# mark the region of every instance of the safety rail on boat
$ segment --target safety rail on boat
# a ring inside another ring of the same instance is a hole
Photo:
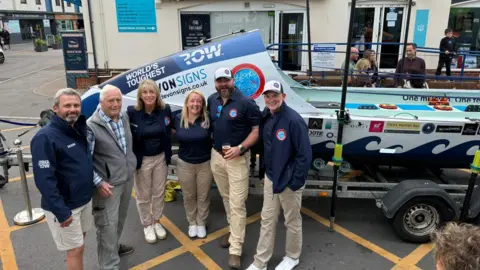
[[[413,75],[418,78],[452,81],[479,81],[480,77],[465,77],[465,60],[467,56],[480,57],[480,51],[475,51],[457,50],[456,57],[461,58],[460,76],[448,76],[426,75]],[[308,47],[309,43],[275,43],[267,46],[266,51],[280,51],[277,62],[280,69],[283,69],[283,51],[316,52],[312,49],[303,49],[304,45]],[[379,46],[394,45],[403,46],[405,43],[389,42],[357,42],[352,44],[352,46],[363,45]],[[378,71],[378,77],[385,78],[391,78],[396,79],[401,78],[405,78],[405,73],[398,73],[382,71],[383,72]],[[417,52],[439,55],[441,51],[437,48],[427,47],[417,47]],[[311,47],[318,45],[347,46],[347,43],[325,42],[327,43],[311,43]],[[312,68],[320,68],[327,70],[340,72],[344,71],[340,68],[336,68],[317,66],[312,66]],[[334,49],[327,52],[341,54],[346,53],[346,51]],[[376,50],[375,54],[388,55],[400,55],[397,53],[381,53]],[[325,71],[320,71],[323,80],[325,77]],[[366,76],[368,75],[355,74],[352,76]],[[298,46],[302,47],[301,49],[293,48],[287,48],[290,47],[299,47]]]

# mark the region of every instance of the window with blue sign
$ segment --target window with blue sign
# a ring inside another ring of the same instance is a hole
[[[448,26],[453,30],[453,35],[456,39],[457,49],[459,56],[452,62],[452,67],[457,68],[461,68],[463,63],[465,65],[465,69],[475,69],[480,68],[480,57],[474,56],[465,56],[461,55],[462,51],[466,52],[471,51],[480,51],[480,34],[479,30],[480,26],[480,8],[451,8],[450,13]]]

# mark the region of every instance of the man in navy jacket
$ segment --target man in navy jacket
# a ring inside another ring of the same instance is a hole
[[[67,269],[83,269],[84,238],[86,233],[92,226],[92,205],[91,201],[93,193],[93,167],[86,137],[86,120],[84,116],[80,116],[81,108],[81,101],[79,93],[72,89],[62,89],[55,95],[53,109],[55,113],[52,117],[51,123],[42,128],[33,138],[31,142],[32,162],[35,183],[42,196],[41,205],[45,212],[47,222],[57,247],[61,251],[67,251]]]
[[[275,241],[275,233],[280,209],[283,209],[287,229],[286,240],[286,255],[283,260],[276,268],[277,270],[292,269],[298,264],[302,246],[302,227],[301,208],[302,194],[312,159],[312,152],[308,135],[308,129],[304,119],[284,102],[286,96],[280,83],[276,81],[270,81],[265,85],[263,93],[266,106],[260,126],[260,133],[264,146],[264,158],[266,173],[264,183],[264,200],[263,204],[260,236],[254,261],[247,270],[267,269],[267,264],[272,255]]]

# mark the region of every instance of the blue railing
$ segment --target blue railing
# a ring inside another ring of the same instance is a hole
[[[414,75],[417,77],[422,77],[426,79],[462,81],[478,81],[480,78],[474,77],[465,77],[465,61],[467,56],[480,57],[480,51],[466,51],[462,50],[456,52],[456,57],[462,57],[462,61],[460,71],[460,76]],[[267,50],[278,50],[279,52],[278,65],[281,70],[283,67],[283,51],[293,51],[308,52],[308,49],[300,49],[284,48],[289,47],[308,46],[308,43],[279,43],[277,44],[271,44],[266,47]],[[391,78],[396,79],[401,78],[405,78],[405,73],[383,72],[378,72],[378,77],[385,78]],[[403,46],[405,43],[387,42],[379,42],[359,43],[352,43],[352,46],[361,45],[396,45]],[[438,48],[426,47],[417,47],[417,52],[429,53],[438,55],[442,52]],[[311,46],[318,45],[327,45],[346,46],[348,43],[311,43]],[[342,69],[336,68],[313,66],[313,67],[336,71],[343,71]],[[336,50],[327,52],[332,53],[337,53],[341,54],[346,53],[346,51]],[[385,53],[380,53],[382,55],[397,55],[399,54]],[[326,78],[323,70],[321,73],[322,79]],[[352,76],[366,76],[368,75],[355,74]],[[377,50],[374,54],[379,54]]]

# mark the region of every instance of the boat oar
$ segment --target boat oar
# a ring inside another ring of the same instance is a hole
[[[477,176],[480,172],[480,150],[477,150],[472,164],[470,165],[471,169],[472,172],[470,177],[468,186],[463,205],[462,210],[460,216],[460,221],[464,222],[467,218],[470,205],[470,202],[475,185],[477,177]]]
[[[348,32],[346,54],[344,67],[341,102],[340,109],[337,113],[338,125],[338,129],[337,142],[335,146],[334,156],[333,156],[332,160],[334,164],[334,176],[333,183],[331,200],[330,217],[330,231],[334,230],[335,217],[336,211],[336,194],[339,171],[340,166],[343,161],[342,154],[343,148],[342,144],[343,132],[343,127],[346,121],[345,107],[347,91],[347,87],[349,72],[349,66],[351,51],[352,42],[354,17],[356,4],[356,0],[352,0],[351,2],[350,19]]]

